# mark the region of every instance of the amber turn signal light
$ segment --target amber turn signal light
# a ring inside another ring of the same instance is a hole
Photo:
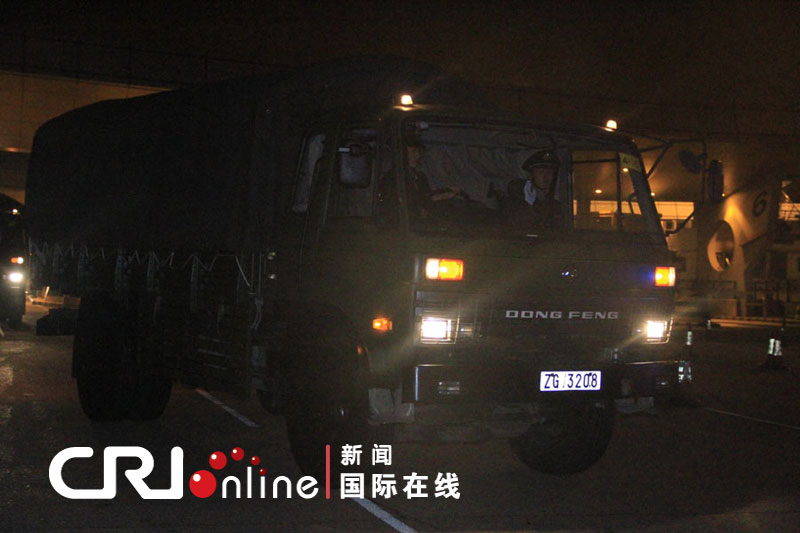
[[[372,323],[372,326],[374,330],[382,332],[387,332],[392,330],[392,323],[390,319],[384,318],[375,318]]]
[[[662,287],[674,287],[676,280],[676,274],[675,267],[664,267],[660,266],[655,268],[655,272],[654,277],[655,286]]]
[[[434,280],[451,280],[455,281],[463,279],[464,264],[462,260],[456,259],[427,258],[425,270],[427,279]]]

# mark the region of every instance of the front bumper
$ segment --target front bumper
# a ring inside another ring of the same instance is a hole
[[[418,364],[408,368],[404,374],[403,391],[403,402],[423,404],[438,403],[485,402],[524,402],[554,400],[568,396],[577,396],[589,398],[607,398],[644,397],[674,394],[681,387],[691,382],[691,362],[676,360],[627,363],[611,363],[590,368],[584,370],[600,370],[602,374],[600,391],[563,391],[543,392],[539,390],[540,372],[557,369],[541,368],[526,368],[511,366],[501,370],[480,365],[438,364]]]

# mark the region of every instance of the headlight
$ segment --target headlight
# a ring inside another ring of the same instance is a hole
[[[647,343],[663,343],[668,341],[669,337],[669,324],[667,321],[659,320],[648,320],[643,328]]]
[[[421,320],[420,337],[422,342],[445,343],[454,341],[454,320],[428,317],[426,317]]]
[[[12,283],[21,283],[24,278],[23,273],[19,272],[10,272],[7,276],[8,281]]]

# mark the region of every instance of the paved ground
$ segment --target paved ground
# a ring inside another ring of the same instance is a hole
[[[694,365],[696,407],[663,406],[618,418],[616,431],[606,456],[589,471],[565,478],[532,473],[516,460],[506,443],[429,445],[395,444],[393,465],[388,470],[402,476],[415,472],[433,477],[439,472],[455,472],[459,475],[460,499],[427,498],[407,500],[401,490],[391,499],[374,501],[393,518],[380,519],[352,500],[316,498],[197,499],[188,492],[178,501],[142,500],[120,473],[118,496],[112,500],[71,500],[58,495],[50,485],[47,468],[55,454],[69,446],[89,446],[98,452],[109,445],[136,445],[149,449],[155,457],[154,488],[168,488],[169,449],[178,445],[185,451],[185,479],[197,469],[206,468],[209,453],[241,446],[247,456],[258,454],[270,480],[281,473],[296,481],[300,476],[289,454],[283,419],[263,413],[256,401],[214,395],[245,418],[236,418],[191,388],[177,387],[164,417],[152,423],[90,423],[81,412],[69,370],[72,337],[35,337],[31,327],[39,312],[33,308],[24,331],[8,331],[0,343],[0,529],[251,529],[259,526],[277,530],[328,531],[376,531],[402,529],[454,531],[499,530],[799,531],[800,521],[800,342],[784,346],[787,371],[754,371],[766,354],[768,331],[761,329],[719,329],[695,336]],[[78,488],[102,487],[102,463],[94,458],[73,460],[63,469],[66,484]],[[244,466],[231,462],[224,472],[246,479]],[[123,460],[122,467],[137,468],[137,459]]]

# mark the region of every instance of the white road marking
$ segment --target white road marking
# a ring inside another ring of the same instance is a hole
[[[370,500],[361,498],[352,498],[353,501],[361,506],[371,514],[397,531],[404,533],[416,533],[416,530],[399,520]]]
[[[259,425],[234,409],[228,406],[206,391],[199,388],[194,390],[195,392],[221,408],[246,426],[253,428],[258,428]]]
[[[707,407],[704,407],[705,410],[719,414],[736,417],[776,426],[800,431],[800,426],[796,426],[777,422],[753,417],[731,412],[716,409]]]

